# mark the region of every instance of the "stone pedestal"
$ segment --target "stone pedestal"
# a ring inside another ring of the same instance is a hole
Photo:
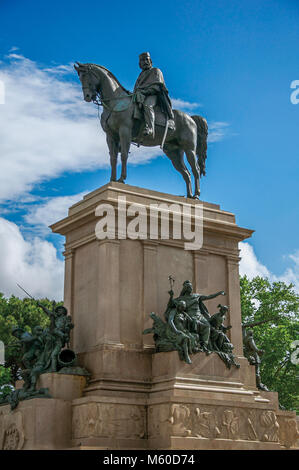
[[[11,410],[9,405],[0,406],[0,449],[5,450],[29,450],[66,449],[71,447],[72,425],[72,400],[80,398],[86,385],[86,378],[83,376],[54,373],[48,373],[40,376],[37,384],[37,388],[48,388],[52,398],[37,398],[21,401],[15,410]]]
[[[281,449],[279,429],[285,415],[278,410],[277,395],[262,394],[256,389],[254,369],[243,356],[240,302],[239,269],[239,242],[251,236],[252,231],[237,226],[234,214],[221,210],[218,205],[203,202],[203,246],[197,250],[185,250],[184,239],[150,239],[149,218],[146,226],[139,227],[140,239],[133,240],[126,237],[126,230],[139,205],[150,215],[151,204],[176,204],[176,215],[187,207],[193,210],[199,202],[162,193],[116,183],[110,183],[87,195],[70,209],[68,217],[52,225],[52,230],[65,236],[65,305],[69,308],[75,324],[72,347],[78,354],[80,363],[93,374],[83,396],[72,401],[72,443],[73,447],[121,449]],[[202,353],[192,356],[192,365],[187,365],[179,360],[177,352],[155,354],[152,335],[142,335],[143,330],[152,326],[152,320],[148,317],[151,311],[162,315],[167,305],[170,274],[175,276],[175,294],[179,295],[183,281],[190,279],[196,292],[209,294],[224,290],[227,296],[207,301],[209,312],[214,313],[219,302],[230,306],[227,322],[233,326],[229,333],[240,367],[228,369],[215,353],[207,357]],[[109,204],[115,212],[116,239],[98,240],[95,232],[97,222],[96,209],[101,204]],[[126,219],[125,231],[120,225],[126,211],[131,205],[131,210]],[[295,420],[293,413],[288,419]]]
[[[49,387],[55,399],[35,400],[21,403],[15,413],[21,412],[25,439],[28,431],[27,449],[46,446],[45,441],[31,438],[34,412],[29,419],[22,411],[31,407],[48,406],[52,416],[51,426],[60,429],[62,419],[65,425],[64,440],[58,442],[49,435],[49,448],[66,446],[77,449],[278,449],[295,446],[297,435],[295,413],[278,411],[277,394],[260,393],[256,388],[254,369],[243,356],[240,302],[238,243],[251,236],[252,231],[237,226],[234,214],[221,210],[218,205],[203,202],[203,246],[194,252],[186,250],[182,239],[150,239],[149,224],[140,231],[141,239],[129,239],[120,228],[125,209],[135,204],[126,220],[127,227],[140,204],[149,213],[151,204],[176,204],[176,214],[185,207],[194,209],[199,202],[117,183],[110,183],[87,195],[69,209],[68,217],[51,226],[52,230],[65,236],[65,291],[64,302],[73,318],[72,347],[78,355],[80,365],[91,372],[91,379],[83,391],[83,382],[79,379],[70,383],[66,377],[42,376],[40,386]],[[228,369],[214,352],[209,357],[202,353],[191,356],[192,364],[188,365],[179,360],[177,351],[156,354],[152,335],[142,335],[143,330],[153,325],[149,315],[152,311],[162,316],[168,301],[169,275],[175,275],[174,292],[179,295],[184,280],[192,281],[195,293],[211,294],[224,289],[226,296],[205,302],[211,314],[215,313],[219,302],[230,306],[227,323],[233,325],[229,333],[240,368]],[[116,238],[99,240],[95,233],[97,222],[96,209],[101,204],[109,204],[116,214]],[[0,407],[0,414],[7,415],[9,407]],[[45,427],[49,415],[40,414]]]
[[[54,373],[47,373],[41,375],[38,380],[37,385],[37,389],[44,388],[48,388],[51,396],[58,399],[69,400],[69,401],[74,399],[79,398],[83,395],[83,391],[86,386],[86,377],[81,375],[64,374]]]
[[[200,203],[196,201],[117,183],[110,183],[89,194],[81,201],[70,208],[68,217],[51,226],[52,230],[65,236],[65,305],[70,311],[76,326],[73,332],[73,346],[76,351],[86,356],[97,351],[100,357],[102,349],[109,347],[119,349],[143,351],[148,348],[153,351],[153,341],[151,336],[142,336],[142,330],[152,324],[149,315],[152,310],[162,315],[168,300],[169,274],[176,275],[175,290],[178,295],[185,279],[192,280],[195,292],[209,294],[222,290],[226,291],[226,296],[208,301],[207,306],[212,313],[216,312],[219,301],[230,306],[228,322],[234,327],[229,332],[237,354],[242,356],[242,341],[238,266],[239,258],[238,242],[251,236],[252,230],[241,228],[236,224],[234,215],[221,209],[215,204],[203,203],[203,247],[199,250],[186,250],[182,239],[150,239],[149,226],[149,216],[147,226],[142,233],[142,239],[134,240],[128,239],[120,230],[115,239],[98,240],[95,233],[96,224],[100,220],[95,213],[97,207],[102,204],[108,204],[114,208],[116,217],[116,232],[118,232],[119,220],[124,218],[123,211],[132,204],[141,205],[149,215],[151,204],[175,204],[182,213],[185,207],[193,209]],[[94,358],[91,373],[96,374],[93,369],[98,361]],[[119,205],[120,198],[126,198],[126,202]],[[130,214],[127,218],[127,226],[132,219]]]
[[[9,405],[0,406],[0,449],[5,450],[28,450],[65,449],[70,447],[71,443],[71,422],[72,410],[71,401],[53,398],[37,398],[29,400],[22,401],[15,410],[11,411]]]

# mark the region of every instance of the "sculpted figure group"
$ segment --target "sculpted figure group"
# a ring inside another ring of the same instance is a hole
[[[24,384],[22,388],[13,390],[6,400],[10,403],[12,410],[16,407],[20,400],[36,397],[50,397],[48,389],[43,388],[37,389],[37,381],[41,374],[49,372],[59,372],[63,369],[64,373],[70,373],[67,367],[71,368],[71,373],[76,373],[76,369],[70,366],[74,365],[76,357],[75,353],[64,347],[69,347],[70,337],[70,333],[74,326],[66,308],[60,305],[56,307],[51,311],[38,302],[36,303],[47,314],[50,319],[50,326],[44,330],[41,326],[36,326],[31,334],[18,327],[13,328],[12,335],[19,340],[17,344],[21,349],[22,356],[21,361],[21,374]],[[80,374],[84,373],[84,370],[80,368]]]
[[[179,297],[175,298],[172,288],[169,292],[170,298],[164,315],[165,323],[159,316],[152,312],[150,315],[154,322],[153,327],[144,331],[144,334],[153,333],[157,352],[177,350],[179,354],[180,359],[190,364],[192,362],[189,356],[201,351],[207,353],[216,352],[229,369],[232,365],[239,367],[233,354],[233,346],[226,334],[231,327],[223,324],[228,308],[227,306],[218,305],[219,311],[212,315],[210,315],[204,301],[209,300],[226,294],[222,291],[209,295],[193,293],[193,287],[191,282],[187,280],[183,283],[183,288]]]

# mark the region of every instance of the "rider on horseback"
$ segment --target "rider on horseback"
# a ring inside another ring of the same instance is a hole
[[[146,52],[139,55],[139,65],[142,70],[135,84],[134,91],[134,97],[135,101],[143,110],[145,121],[144,135],[154,137],[155,127],[155,119],[154,106],[159,105],[162,111],[166,116],[167,119],[174,119],[171,103],[161,70],[157,68],[152,67],[152,61],[149,53]],[[137,117],[138,110],[134,117]]]
[[[111,181],[117,181],[117,159],[120,152],[122,167],[119,182],[124,182],[127,177],[127,162],[130,146],[132,142],[150,147],[160,145],[165,153],[172,162],[176,170],[180,172],[185,182],[187,190],[187,198],[198,198],[200,194],[200,175],[205,173],[208,127],[206,120],[199,115],[191,116],[179,110],[173,110],[173,117],[170,101],[161,70],[152,67],[150,56],[146,53],[141,55],[140,65],[143,69],[137,81],[133,94],[127,91],[110,71],[103,66],[90,63],[82,64],[78,62],[74,65],[82,85],[84,100],[88,102],[94,101],[97,105],[102,104],[104,108],[101,117],[101,125],[107,136],[111,166]],[[150,138],[138,138],[141,131],[140,121],[143,117],[139,107],[143,108],[145,103],[147,126]],[[184,163],[184,153],[185,153],[193,174],[195,184],[193,197],[190,173]],[[155,123],[157,132],[155,137],[153,132]],[[154,103],[158,103],[155,109],[155,116],[153,112]],[[163,113],[159,110],[158,105],[163,108]],[[155,102],[147,103],[150,98]],[[167,132],[169,128],[172,132]]]

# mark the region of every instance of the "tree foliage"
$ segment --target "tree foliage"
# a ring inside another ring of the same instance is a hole
[[[6,368],[2,365],[0,365],[0,403],[11,391],[11,386],[9,385],[12,381],[11,373],[9,368]]]
[[[291,360],[292,348],[292,343],[299,338],[299,296],[294,292],[293,287],[282,282],[271,282],[267,279],[257,277],[251,280],[244,276],[240,278],[242,322],[247,323],[268,320],[268,322],[254,327],[254,338],[258,346],[265,351],[262,358],[261,373],[262,381],[270,390],[279,392],[279,402],[287,409],[295,409],[299,413],[299,399],[298,386],[299,366],[294,364]],[[7,299],[0,293],[0,339],[6,345],[19,342],[11,335],[12,327],[18,326],[31,333],[36,325],[40,325],[45,329],[49,324],[49,320],[46,314],[39,308],[34,300],[27,298],[22,300],[14,296]],[[7,383],[14,383],[17,379],[20,366],[20,350],[16,347],[6,349],[5,367],[0,367],[0,387]],[[48,309],[53,309],[53,302],[47,299],[39,300]]]
[[[11,334],[13,327],[17,326],[31,333],[32,333],[35,326],[39,325],[45,328],[49,325],[49,319],[42,309],[38,307],[35,300],[28,298],[20,299],[12,295],[9,299],[5,298],[3,294],[0,294],[0,339],[6,345],[17,345],[14,347],[5,347],[5,368],[10,369],[11,379],[11,383],[13,383],[19,378],[18,373],[20,366],[21,353],[20,348],[17,348],[18,340]],[[38,301],[49,309],[52,309],[54,303],[47,299],[43,299]],[[4,375],[3,368],[0,368],[0,382],[1,384],[1,379]]]
[[[251,280],[244,276],[240,278],[242,322],[247,323],[268,320],[266,323],[253,327],[255,341],[259,348],[264,350],[261,367],[261,381],[272,391],[278,391],[280,404],[287,409],[293,409],[299,412],[299,395],[298,388],[299,366],[293,363],[294,356],[292,347],[292,343],[299,338],[299,296],[294,292],[292,284],[288,285],[283,282],[271,282],[267,279],[256,277]]]

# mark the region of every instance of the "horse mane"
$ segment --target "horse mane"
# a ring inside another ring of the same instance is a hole
[[[94,66],[100,68],[106,71],[108,75],[111,78],[116,81],[116,82],[120,87],[120,88],[128,94],[133,94],[128,90],[123,87],[123,86],[115,76],[112,72],[105,67],[104,66],[92,63],[88,63],[83,65]]]

